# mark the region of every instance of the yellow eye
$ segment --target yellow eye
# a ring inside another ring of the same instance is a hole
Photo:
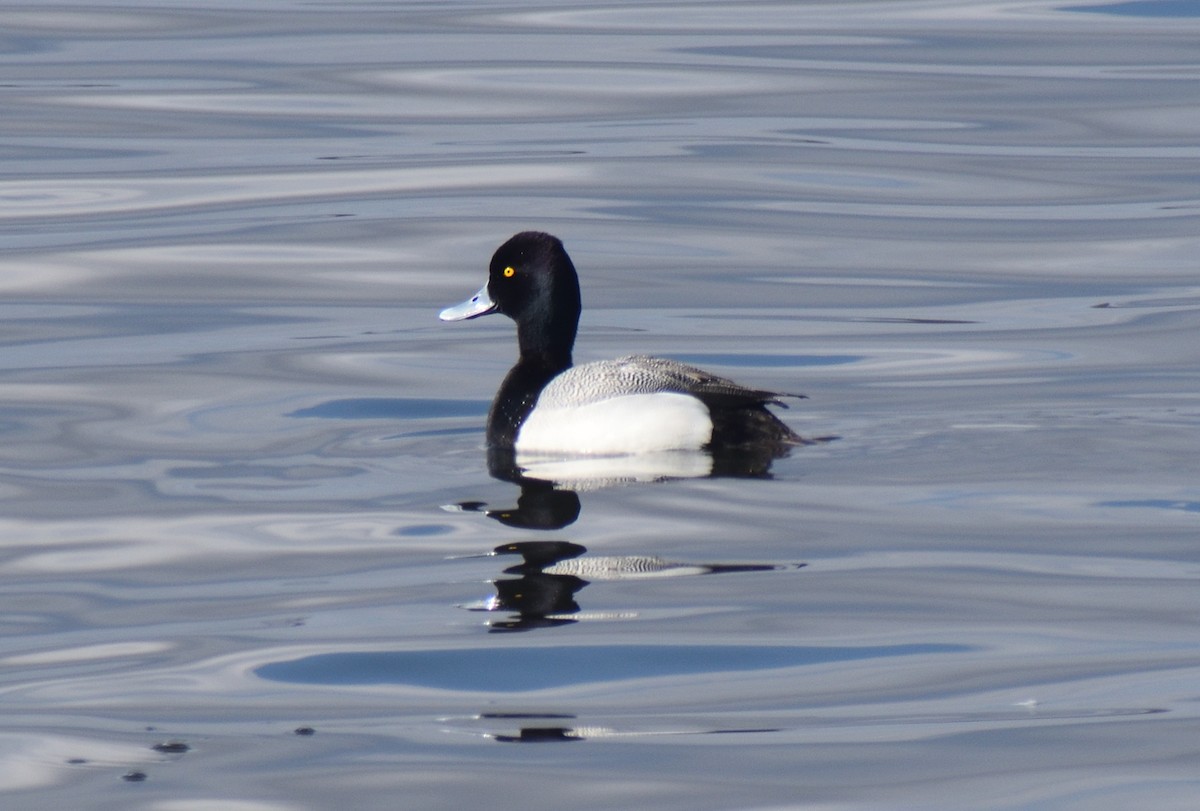
[[[515,269],[510,266],[504,268],[503,273],[504,277],[509,278],[515,275]]]

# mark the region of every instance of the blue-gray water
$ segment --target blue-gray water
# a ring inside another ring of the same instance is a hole
[[[8,4],[0,14],[0,504],[0,803],[4,808],[280,811],[339,808],[720,809],[1195,809],[1200,797],[1200,71],[1200,3],[453,3],[130,3],[115,5]],[[478,289],[494,246],[525,227],[562,236],[584,278],[580,361],[638,351],[680,357],[758,387],[808,393],[783,415],[803,435],[841,437],[776,462],[770,478],[691,478],[536,494],[488,476],[481,441],[486,404],[515,354],[511,324],[500,317],[446,326],[435,313]],[[546,541],[572,550],[546,571],[492,548]]]

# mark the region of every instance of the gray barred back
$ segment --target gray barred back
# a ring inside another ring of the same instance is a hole
[[[674,360],[643,355],[631,355],[616,359],[592,362],[566,369],[545,386],[538,399],[538,407],[561,408],[580,406],[620,396],[671,392],[692,395],[711,406],[726,408],[770,403],[787,407],[777,398],[789,396],[798,397],[803,396],[749,389],[729,380]]]

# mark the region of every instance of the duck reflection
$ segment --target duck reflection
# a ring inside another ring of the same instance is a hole
[[[580,515],[581,507],[579,496],[574,490],[556,488],[551,482],[534,479],[519,479],[521,490],[516,507],[495,509],[488,509],[486,502],[474,501],[463,501],[445,508],[452,511],[479,512],[509,527],[522,529],[557,530],[574,523]]]
[[[559,530],[575,522],[582,511],[579,492],[642,481],[661,481],[678,478],[731,476],[744,477],[768,477],[770,462],[774,457],[764,450],[759,456],[745,449],[716,454],[710,451],[682,451],[621,457],[519,459],[513,449],[493,446],[487,450],[488,471],[493,478],[516,484],[521,488],[516,507],[489,508],[486,502],[471,500],[445,506],[449,511],[478,512],[511,528],[542,530]]]
[[[580,722],[575,715],[559,713],[483,713],[475,718],[484,725],[497,726],[516,722],[520,724],[515,731],[487,731],[482,734],[499,743],[563,743],[608,738],[626,738],[671,735],[747,734],[773,733],[781,731],[779,727],[738,727],[722,728],[716,727],[629,729],[621,729],[614,726]]]
[[[584,587],[595,581],[661,578],[741,572],[772,571],[803,568],[806,564],[693,563],[668,561],[656,556],[637,555],[609,556],[586,555],[587,549],[582,545],[565,541],[528,541],[503,544],[485,555],[468,557],[520,556],[521,562],[503,569],[503,574],[514,577],[492,581],[496,594],[482,602],[466,606],[469,610],[512,613],[508,618],[487,623],[493,632],[520,631],[573,624],[583,619],[628,619],[637,617],[636,612],[583,612],[575,598]]]
[[[564,713],[530,713],[518,712],[514,713],[492,712],[479,714],[473,720],[489,726],[507,725],[515,722],[520,724],[516,731],[486,731],[483,736],[502,743],[555,743],[583,741],[590,737],[603,736],[610,731],[600,727],[586,727],[578,724],[576,715]]]
[[[499,480],[520,483],[531,480],[549,483],[564,489],[593,490],[626,484],[669,481],[675,479],[714,478],[771,478],[771,465],[775,460],[788,455],[794,446],[829,442],[834,436],[800,440],[784,445],[759,444],[715,446],[693,449],[679,449],[607,456],[603,455],[542,454],[520,453],[510,446],[488,445],[487,465],[490,476]]]

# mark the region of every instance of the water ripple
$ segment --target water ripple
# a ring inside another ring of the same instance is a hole
[[[528,179],[528,171],[521,166],[479,165],[462,167],[311,171],[306,173],[263,173],[186,177],[113,180],[35,181],[0,181],[0,220],[35,219],[158,212],[163,213],[174,208],[242,205],[267,202],[278,205],[287,201],[358,195],[389,194],[485,187],[509,188]],[[579,167],[549,165],[538,170],[542,182],[581,182],[587,171]]]

